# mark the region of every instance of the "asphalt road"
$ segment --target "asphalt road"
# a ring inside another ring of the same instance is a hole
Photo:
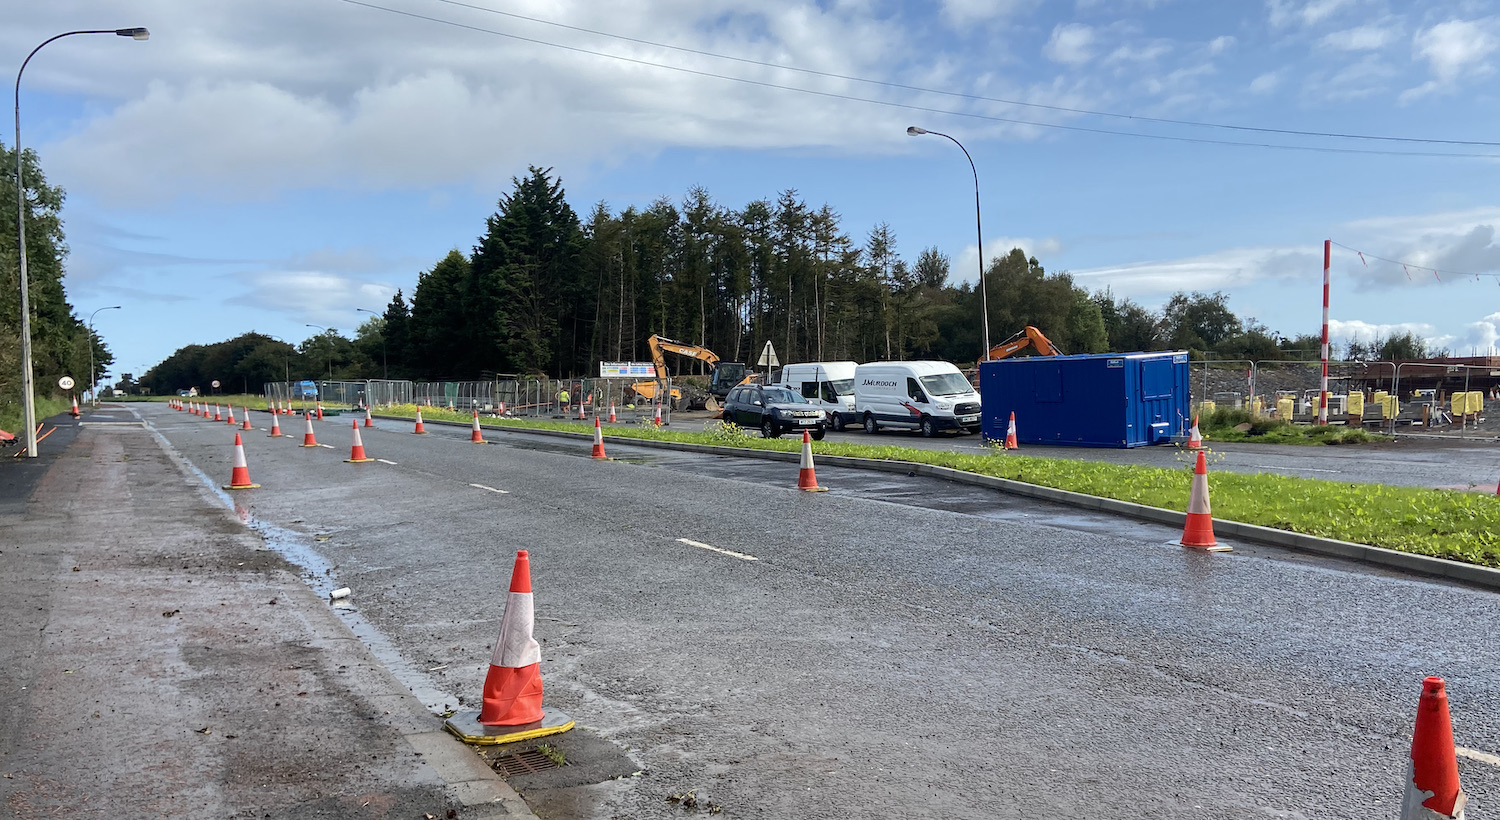
[[[264,522],[326,582],[352,586],[358,613],[384,635],[410,685],[474,703],[495,636],[515,548],[530,549],[549,707],[565,709],[590,731],[629,750],[644,774],[590,786],[523,792],[542,816],[676,817],[684,811],[666,798],[689,790],[738,817],[1375,817],[1396,813],[1420,682],[1429,673],[1448,678],[1459,745],[1491,753],[1500,751],[1500,652],[1493,637],[1500,595],[1261,547],[1203,556],[1170,544],[1174,532],[917,478],[820,468],[828,494],[798,493],[792,466],[611,446],[612,462],[591,462],[587,445],[487,432],[498,445],[472,445],[465,430],[434,426],[425,438],[394,421],[363,432],[368,455],[393,463],[348,464],[348,421],[317,423],[322,448],[299,449],[301,422],[284,425],[288,440],[250,433],[246,448],[257,490],[234,496],[249,521]],[[230,429],[155,405],[134,407],[216,483],[230,474]],[[1460,760],[1473,818],[1500,817],[1500,767]],[[755,557],[752,562],[679,539]]]

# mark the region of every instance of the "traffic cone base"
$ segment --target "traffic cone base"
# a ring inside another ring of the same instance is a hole
[[[473,745],[495,745],[533,739],[569,731],[576,724],[571,717],[555,709],[548,709],[540,720],[532,723],[516,725],[486,725],[479,721],[480,711],[472,710],[458,713],[445,721],[444,729],[466,743]]]
[[[234,454],[231,481],[230,485],[222,485],[224,489],[235,490],[260,488],[259,484],[252,483],[249,474],[240,433],[236,433],[234,443]]]

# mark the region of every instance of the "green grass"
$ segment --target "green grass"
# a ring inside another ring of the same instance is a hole
[[[1220,472],[1211,474],[1213,512],[1219,518],[1500,568],[1500,500],[1488,494],[1370,484],[1353,484],[1275,475]],[[812,444],[817,454],[923,463],[1168,509],[1186,510],[1192,465],[1185,451],[1180,469],[1032,457],[999,451],[977,454],[924,450],[898,446],[824,441]],[[615,426],[608,429],[610,437],[685,442],[787,452],[800,451],[800,438],[765,439],[719,423],[709,423],[703,431],[666,430],[648,426]],[[489,427],[591,432],[591,423],[506,419],[483,421]],[[424,419],[468,422],[471,416],[435,408],[423,408]],[[415,406],[384,408],[383,413],[412,417]]]
[[[24,439],[24,408],[20,401],[0,405],[0,428],[19,437]],[[38,397],[35,401],[35,415],[39,421],[71,410],[71,401]]]
[[[1253,416],[1245,409],[1219,408],[1199,418],[1200,430],[1207,440],[1215,442],[1249,442],[1300,445],[1328,445],[1359,444],[1391,440],[1388,436],[1368,432],[1360,428],[1337,425],[1298,425],[1284,420]],[[1248,423],[1251,429],[1244,431],[1234,428]]]

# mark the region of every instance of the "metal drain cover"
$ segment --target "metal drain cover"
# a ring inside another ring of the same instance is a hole
[[[535,773],[543,770],[557,768],[557,763],[537,749],[506,755],[492,759],[489,764],[497,773],[506,778],[516,775]]]

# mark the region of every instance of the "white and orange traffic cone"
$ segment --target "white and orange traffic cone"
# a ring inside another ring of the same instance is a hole
[[[819,486],[816,478],[809,431],[803,430],[803,445],[800,464],[798,483],[798,490],[812,492],[826,492],[827,488]]]
[[[1444,678],[1431,676],[1424,679],[1414,730],[1400,820],[1464,820],[1467,798],[1461,787]]]
[[[249,407],[243,407],[243,418],[242,429],[248,431],[254,429],[251,422]]]
[[[366,405],[365,414],[364,426],[368,428],[370,427],[374,427],[370,408]]]
[[[272,428],[271,426],[269,437],[284,437],[279,426],[279,417],[273,413],[272,422]]]
[[[220,407],[216,402],[215,406],[214,415],[213,421],[218,422],[223,422],[223,417],[221,413]]]
[[[578,420],[586,420],[585,409],[585,404],[580,402],[578,409]]]
[[[360,463],[373,462],[374,459],[367,457],[365,451],[362,441],[359,424],[357,420],[352,420],[351,424],[353,432],[352,441],[351,454],[350,458],[346,460],[346,463]]]
[[[196,415],[196,404],[190,401],[187,405],[187,411],[189,414]]]
[[[500,630],[484,685],[479,722],[486,725],[517,725],[537,722],[542,719],[543,684],[540,674],[540,646],[533,636],[534,606],[529,569],[529,556],[527,550],[519,550],[516,557],[507,602],[502,616]]]
[[[449,404],[449,408],[448,408],[450,412],[456,412],[456,407],[454,401],[450,400]]]
[[[226,423],[232,426],[237,423],[233,412],[232,405],[225,406],[227,411],[226,416]]]
[[[306,422],[304,437],[301,447],[315,447],[319,446],[316,440],[312,420],[312,415],[308,412],[305,416],[305,424]]]
[[[259,488],[260,485],[251,482],[241,437],[238,431],[235,435],[233,465],[230,485],[223,485],[223,489],[230,489],[234,490]]]
[[[317,420],[324,420],[324,410],[321,404],[321,401],[319,401],[316,406],[316,414]]]
[[[654,415],[653,422],[655,426],[661,426],[662,422],[661,403],[654,404]]]
[[[473,417],[471,435],[471,443],[485,443],[481,431],[478,410],[473,411]]]
[[[418,407],[416,413],[414,434],[426,434],[426,432],[423,421],[420,407]]]
[[[613,401],[611,401],[609,410],[608,421],[613,424],[617,422],[616,415],[616,410],[615,405]]]
[[[1013,410],[1010,414],[1006,435],[1004,441],[1004,449],[1009,450],[1014,450],[1018,449],[1017,431],[1015,414]]]
[[[1204,445],[1199,425],[1199,417],[1195,414],[1192,425],[1190,429],[1187,445],[1187,449],[1198,450],[1203,449]]]
[[[595,416],[595,433],[594,442],[591,454],[591,458],[603,460],[607,459],[603,443],[602,434],[599,417]]]
[[[72,407],[70,413],[75,419],[80,417],[81,415],[76,395],[72,396]]]
[[[1180,544],[1183,546],[1206,551],[1231,551],[1230,547],[1217,545],[1213,530],[1205,454],[1201,449],[1198,453],[1192,481],[1184,531]]]
[[[506,414],[506,404],[504,401],[500,401],[498,407],[498,414],[502,416]]]

